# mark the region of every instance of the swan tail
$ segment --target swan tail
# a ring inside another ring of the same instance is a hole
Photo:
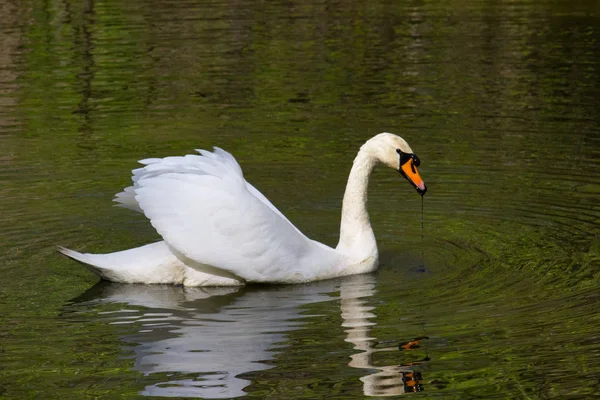
[[[169,250],[163,241],[123,251],[105,254],[81,253],[61,246],[57,247],[59,252],[81,263],[98,276],[103,279],[115,282],[128,283],[173,284],[183,284],[185,277],[185,265],[178,260]]]

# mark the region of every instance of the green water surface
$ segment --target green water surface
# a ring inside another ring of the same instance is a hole
[[[357,399],[369,396],[458,399],[585,399],[600,397],[600,14],[598,1],[286,1],[0,0],[0,398],[62,399],[166,397],[303,399]],[[404,136],[421,159],[420,172],[428,186],[421,231],[421,198],[399,174],[384,168],[375,171],[369,191],[369,211],[381,253],[381,267],[376,273],[303,285],[208,289],[102,283],[84,267],[56,253],[56,244],[87,252],[113,252],[160,240],[144,216],[111,206],[112,196],[127,186],[137,159],[184,154],[216,145],[234,153],[249,180],[309,237],[334,246],[338,240],[341,199],[352,160],[363,141],[384,130]]]

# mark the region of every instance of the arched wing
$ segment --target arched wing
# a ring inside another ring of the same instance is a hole
[[[124,193],[134,193],[135,201],[170,247],[183,256],[199,264],[211,266],[248,281],[289,281],[289,277],[302,263],[302,259],[315,247],[321,247],[301,233],[259,192],[245,181],[240,167],[232,155],[216,147],[214,152],[199,150],[202,156],[192,155],[159,159],[141,160],[146,166],[134,171],[134,189],[126,189]]]
[[[116,194],[113,201],[117,203],[116,206],[129,209],[138,212],[143,213],[136,199],[135,186],[136,182],[143,176],[149,173],[146,168],[140,168],[133,171],[132,181],[134,182],[134,186],[126,187],[123,191]],[[248,191],[264,203],[268,207],[287,221],[289,221],[261,192],[248,182],[244,180]],[[239,173],[243,178],[241,168],[233,156],[229,153],[215,146],[215,153],[210,153],[203,150],[198,150],[196,151],[212,154],[217,154],[219,158],[230,157],[237,167],[232,168],[235,173]],[[164,159],[156,158],[150,158],[138,161],[143,165],[147,165],[155,163],[160,163]],[[172,157],[176,159],[185,157]],[[173,159],[170,163],[174,163]]]

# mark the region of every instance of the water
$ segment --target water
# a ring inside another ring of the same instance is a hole
[[[600,249],[600,9],[596,1],[491,1],[391,3],[249,2],[0,1],[0,274],[0,398],[136,398],[147,396],[226,398],[354,398],[404,394],[417,398],[594,398],[600,390],[599,285]],[[81,266],[57,254],[56,244],[91,252],[110,252],[159,240],[143,216],[110,206],[112,196],[126,186],[137,159],[183,154],[217,145],[236,155],[247,178],[310,237],[333,246],[337,240],[341,199],[352,159],[365,139],[384,130],[404,136],[421,159],[420,172],[428,187],[421,231],[418,194],[397,173],[380,168],[371,180],[368,206],[382,256],[378,273],[297,286],[262,286],[233,289],[201,289],[103,284]]]

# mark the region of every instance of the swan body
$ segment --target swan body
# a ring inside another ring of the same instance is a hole
[[[373,271],[378,267],[378,250],[366,208],[369,177],[375,165],[382,163],[401,172],[422,196],[427,190],[417,171],[418,160],[404,139],[390,133],[381,133],[368,140],[361,148],[353,163],[343,200],[340,237],[337,247],[333,248],[308,238],[293,225],[268,199],[244,179],[241,168],[233,156],[224,150],[215,147],[214,151],[196,150],[201,154],[140,160],[144,166],[133,171],[133,185],[116,195],[115,200],[119,206],[143,213],[162,237],[163,241],[123,251],[107,254],[80,253],[63,247],[58,248],[60,252],[82,263],[103,279],[123,283],[178,284],[188,286],[236,286],[252,282],[299,283]]]

